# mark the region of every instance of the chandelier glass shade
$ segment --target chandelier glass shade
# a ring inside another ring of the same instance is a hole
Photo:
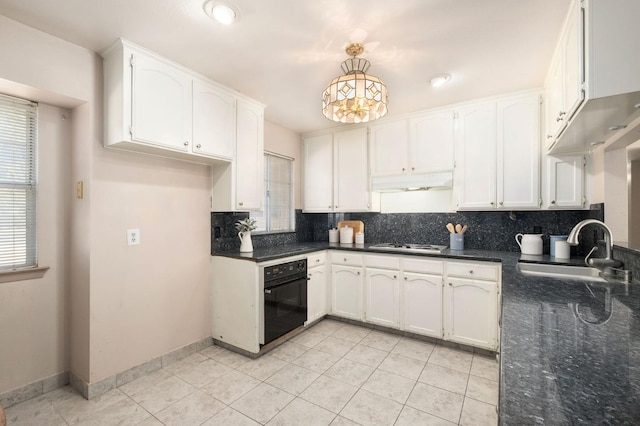
[[[387,89],[384,83],[377,77],[365,74],[371,64],[367,59],[356,57],[365,50],[362,44],[352,44],[347,47],[346,52],[353,56],[342,63],[342,69],[345,75],[334,78],[324,90],[322,103],[323,113],[330,120],[343,123],[363,123],[383,117],[387,112],[387,104],[388,100]]]

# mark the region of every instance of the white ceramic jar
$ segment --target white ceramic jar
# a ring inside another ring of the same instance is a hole
[[[515,236],[515,239],[521,250],[521,253],[527,255],[542,255],[543,247],[542,234],[520,234],[520,233]]]

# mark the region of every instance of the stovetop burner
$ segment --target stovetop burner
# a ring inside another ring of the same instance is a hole
[[[406,252],[425,252],[440,253],[447,248],[447,246],[441,245],[423,244],[401,243],[384,243],[370,246],[369,249],[380,250],[405,251]]]

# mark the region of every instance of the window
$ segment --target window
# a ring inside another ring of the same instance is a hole
[[[32,102],[3,95],[0,95],[0,270],[29,267],[37,265],[36,232],[37,165],[37,104]]]
[[[272,154],[266,153],[264,157],[265,161],[265,206],[263,212],[252,212],[251,217],[257,220],[257,227],[256,231],[271,232],[280,232],[293,231],[295,226],[294,223],[292,186],[292,159]]]

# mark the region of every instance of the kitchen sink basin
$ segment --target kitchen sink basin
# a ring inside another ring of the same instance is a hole
[[[586,266],[560,265],[554,264],[528,263],[520,262],[518,264],[518,270],[525,275],[544,276],[553,278],[582,280],[598,282],[605,282],[606,280],[600,276],[600,272],[598,269]]]

